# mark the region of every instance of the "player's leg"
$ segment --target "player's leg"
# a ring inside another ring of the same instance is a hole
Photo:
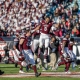
[[[20,67],[19,73],[25,73],[23,70],[23,66],[21,65],[21,61],[18,61],[17,63]]]
[[[29,57],[28,59],[28,55],[27,52],[28,54],[27,50],[22,50],[22,54],[23,54],[27,63],[28,63]]]
[[[55,68],[57,71],[58,66],[63,65],[67,64],[66,63],[65,59],[63,57],[59,57],[62,58],[56,63]]]
[[[30,66],[29,62],[29,58],[27,52],[28,54],[27,50],[23,50],[22,53],[24,56],[25,60],[27,64],[26,67],[26,71],[29,71],[29,64]]]
[[[34,54],[39,45],[39,40],[38,39],[34,39],[33,41],[32,48],[33,46],[32,50]]]
[[[49,42],[49,38],[48,38],[46,39],[45,40],[45,45],[44,56],[44,61],[46,64],[47,60],[46,61],[48,54],[48,50]]]
[[[71,62],[66,62],[65,67],[65,71],[66,73],[70,73],[69,69],[70,67]]]
[[[40,56],[43,44],[44,44],[44,39],[42,38],[44,38],[41,34],[40,36],[39,43],[38,54],[38,58],[39,60]],[[38,61],[38,60],[37,59],[37,61]]]
[[[68,56],[69,50],[66,46],[64,49],[65,54],[67,54]]]
[[[66,64],[66,62],[64,58],[61,58],[61,62],[57,65],[60,65],[58,66]]]
[[[72,50],[73,59],[72,57],[72,69],[73,69],[77,66],[76,61],[76,56],[73,52]]]
[[[10,50],[10,54],[12,51],[13,54],[13,58],[15,59],[9,58],[9,61],[13,62],[14,64],[15,62],[15,67],[19,66],[18,65],[18,62],[19,60],[15,53],[15,50],[11,51]]]
[[[37,77],[41,75],[41,73],[38,73],[37,70],[35,63],[34,57],[31,50],[28,50],[28,55],[30,63],[31,65],[32,63],[32,67],[35,73],[36,78]]]
[[[22,59],[19,58],[19,61],[17,63],[20,67],[19,73],[25,73],[23,70]],[[27,60],[26,51],[24,50],[22,50],[22,54],[24,55],[26,62]]]

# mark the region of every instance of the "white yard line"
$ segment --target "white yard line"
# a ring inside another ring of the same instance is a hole
[[[53,77],[51,76],[58,77],[70,77],[73,78],[71,77],[76,78],[80,78],[80,72],[77,72],[69,74],[68,73],[66,74],[63,72],[47,72],[49,73],[45,72],[42,72],[42,75],[40,75],[46,77],[49,76]],[[27,73],[23,74],[17,74],[9,75],[11,74],[5,75],[6,74],[0,75],[0,77],[34,77],[35,76],[34,73]]]

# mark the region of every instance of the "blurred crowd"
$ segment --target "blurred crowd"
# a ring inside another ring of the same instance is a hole
[[[0,0],[0,36],[11,36],[15,35],[15,34],[17,31],[21,33],[22,33],[24,29],[30,28],[34,27],[34,24],[38,23],[42,20],[43,20],[45,16],[50,16],[51,20],[52,18],[53,23],[52,30],[53,34],[54,34],[59,37],[60,37],[64,36],[66,32],[70,32],[71,34],[71,36],[78,37],[80,36],[80,15],[78,13],[78,4],[76,0],[75,1],[74,6],[72,7],[67,7],[75,0]]]

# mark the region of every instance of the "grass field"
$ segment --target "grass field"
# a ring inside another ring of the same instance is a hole
[[[34,77],[30,78],[0,78],[0,80],[80,80],[79,78],[66,78],[54,77],[41,77],[35,78],[37,77]]]
[[[80,80],[80,78],[75,78],[61,77],[43,77],[41,76],[37,78],[35,77],[26,77],[22,78],[24,77],[20,78],[8,78],[0,77],[0,80],[59,80],[57,79],[62,80]],[[5,72],[4,75],[8,74],[10,77],[10,74],[18,74],[19,70],[19,65],[16,69],[14,66],[14,64],[0,64],[0,70],[3,70]],[[58,70],[55,72],[64,72],[64,66],[60,66]],[[73,71],[71,67],[70,70],[72,72],[76,72],[74,71],[79,72],[80,71],[79,67],[78,69],[79,66],[77,66]],[[54,71],[47,70],[47,72],[52,72]],[[23,70],[27,73],[25,67]],[[32,70],[28,71],[32,73],[34,71]],[[43,71],[39,70],[37,71],[41,72]]]

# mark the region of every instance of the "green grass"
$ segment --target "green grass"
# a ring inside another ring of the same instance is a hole
[[[29,77],[31,78],[0,78],[0,80],[80,80],[79,78],[67,78],[55,77],[37,77],[39,78],[33,77]]]
[[[62,80],[80,80],[79,78],[69,78],[65,77],[67,78],[63,77],[41,77],[41,76],[37,78],[35,77],[21,78],[1,78],[0,76],[0,80],[59,80],[57,79]],[[14,66],[16,65],[12,64],[0,64],[0,70],[4,71],[5,73],[3,74],[15,74],[19,72],[19,65],[16,69]],[[64,72],[64,66],[60,66],[56,72]],[[80,66],[77,66],[73,71],[72,68],[70,68],[70,71],[74,72],[74,71],[79,72],[80,70],[78,67]],[[46,71],[48,72],[52,72],[54,71],[48,70]],[[24,68],[23,69],[26,73],[26,69]],[[33,70],[28,71],[31,72],[33,72]],[[41,72],[43,71],[41,70],[37,70]]]
[[[17,68],[14,67],[14,64],[0,64],[0,69],[4,71],[6,75],[7,74],[13,74],[18,73],[19,69],[19,67]]]
[[[14,74],[19,72],[19,66],[16,69],[14,64],[0,64],[0,70],[3,70],[5,72],[5,74]],[[56,72],[64,72],[64,66],[60,66]],[[80,69],[78,68],[79,66],[77,66],[73,71],[72,68],[70,68],[70,71],[74,72],[75,70],[76,72],[80,71]],[[53,71],[50,70],[47,70],[47,72],[53,72]],[[26,72],[26,69],[25,68],[22,69]],[[42,72],[41,68],[40,70],[38,70],[38,71]],[[33,70],[30,70],[29,72],[33,72]],[[54,72],[55,72],[55,71]]]

